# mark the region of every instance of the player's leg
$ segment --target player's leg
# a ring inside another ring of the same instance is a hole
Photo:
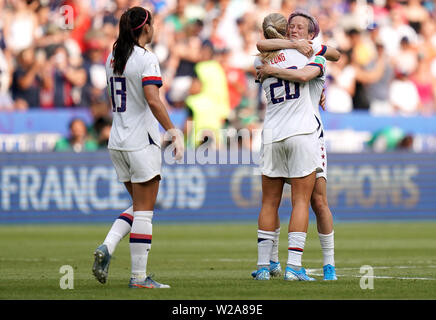
[[[269,280],[269,269],[274,240],[275,240],[275,233],[277,221],[278,211],[280,204],[283,190],[284,182],[283,178],[271,178],[262,174],[262,205],[258,219],[258,254],[257,271],[253,276],[259,280]]]
[[[123,238],[130,232],[133,221],[133,205],[125,210],[123,212],[114,222],[103,243],[97,247],[94,253],[94,261],[92,271],[97,280],[101,283],[106,283],[108,275],[108,271],[112,255],[116,247],[121,240]],[[126,189],[132,197],[132,187],[131,187],[129,170],[122,153],[118,151],[110,150],[110,155],[116,171],[119,180],[124,182]]]
[[[291,178],[292,196],[292,211],[288,231],[288,256],[287,265],[285,273],[285,280],[302,280],[309,281],[314,279],[307,276],[304,268],[302,268],[302,257],[306,240],[309,218],[309,211],[310,199],[315,183],[315,171],[307,176],[300,178]]]
[[[130,207],[123,211],[117,218],[112,225],[103,243],[103,244],[107,246],[108,251],[110,255],[112,255],[120,241],[130,232],[133,221],[133,206]]]
[[[327,185],[325,177],[321,177],[316,180],[315,187],[311,199],[311,206],[316,216],[318,233],[323,256],[323,260],[324,280],[337,280],[335,269],[334,250],[334,238],[333,219],[332,214],[328,205],[327,194]]]
[[[270,275],[274,277],[282,275],[281,274],[281,266],[279,260],[279,249],[280,227],[280,219],[278,214],[277,213],[276,220],[276,227],[274,235],[273,245],[271,255],[269,269],[270,267]]]
[[[130,232],[133,219],[133,206],[128,208],[115,220],[104,241],[103,244],[99,245],[94,252],[94,257],[93,272],[95,276],[99,282],[104,283],[107,281],[109,265],[113,254],[117,246],[122,239]]]
[[[134,282],[143,282],[146,278],[146,271],[149,252],[151,248],[152,236],[152,221],[155,203],[159,187],[159,177],[155,177],[149,181],[142,183],[132,183],[132,189],[134,216],[130,236],[131,269],[131,277]]]
[[[131,163],[132,181],[133,221],[130,236],[131,270],[130,288],[169,288],[169,286],[161,284],[147,276],[147,268],[149,253],[152,242],[152,232],[153,226],[152,222],[154,213],[154,209],[158,193],[161,176],[161,153],[160,148],[155,145],[149,145],[143,150],[128,153],[129,161]]]

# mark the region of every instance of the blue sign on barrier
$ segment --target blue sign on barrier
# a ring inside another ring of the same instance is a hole
[[[119,183],[107,152],[89,153],[0,153],[0,223],[69,222],[110,222],[130,205],[130,198],[123,185]],[[420,219],[436,219],[436,154],[388,153],[383,154],[329,154],[328,165],[328,198],[335,220]],[[261,206],[261,178],[256,173],[257,165],[219,165],[215,164],[197,165],[175,165],[163,165],[163,177],[158,197],[155,219],[162,221],[256,220]],[[286,187],[279,215],[287,220],[291,211],[290,198],[290,188]]]

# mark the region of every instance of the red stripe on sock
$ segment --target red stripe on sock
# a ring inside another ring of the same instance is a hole
[[[132,221],[133,221],[133,216],[127,213],[123,213],[119,216],[123,216],[127,218]]]
[[[134,233],[130,233],[130,238],[135,239],[146,239],[150,240],[152,239],[152,235],[140,234]]]
[[[288,250],[299,251],[299,252],[303,252],[303,249],[295,247],[288,247]]]

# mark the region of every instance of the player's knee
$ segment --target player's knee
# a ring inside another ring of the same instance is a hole
[[[316,215],[320,215],[324,212],[326,212],[327,207],[328,209],[328,204],[327,199],[326,197],[320,194],[313,194],[311,198],[311,206]]]

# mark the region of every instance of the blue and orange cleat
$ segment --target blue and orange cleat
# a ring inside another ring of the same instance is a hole
[[[131,278],[129,284],[129,288],[150,288],[148,289],[155,288],[170,288],[170,286],[168,285],[163,284],[159,283],[151,278],[151,276],[149,276],[144,280],[140,281],[134,280],[136,279]]]

